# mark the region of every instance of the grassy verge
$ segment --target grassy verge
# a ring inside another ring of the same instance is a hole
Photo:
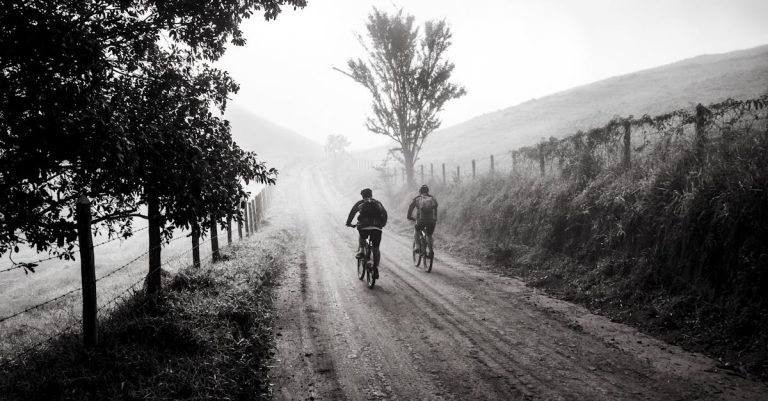
[[[565,162],[574,165],[564,175],[541,178],[520,175],[485,177],[458,185],[432,184],[432,192],[440,200],[438,243],[477,260],[480,265],[507,275],[516,276],[563,299],[583,304],[595,311],[687,348],[714,356],[738,373],[768,381],[768,181],[768,131],[762,130],[729,131],[707,145],[705,157],[696,157],[689,147],[679,147],[661,156],[650,155],[628,169],[594,168],[595,158],[589,153]],[[404,208],[414,193],[394,193],[395,215],[404,215]]]
[[[273,289],[284,266],[284,244],[290,241],[285,231],[273,231],[269,237],[260,241],[244,241],[226,250],[222,261],[198,270],[185,270],[175,275],[166,277],[163,295],[155,301],[148,299],[141,293],[134,294],[100,322],[100,345],[92,350],[82,350],[77,334],[60,337],[43,350],[29,355],[17,363],[6,368],[0,379],[0,394],[8,400],[103,399],[223,399],[240,400],[269,399],[271,394],[267,365],[273,345],[272,308]]]

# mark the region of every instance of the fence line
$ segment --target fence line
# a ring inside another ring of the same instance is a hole
[[[245,223],[251,225],[250,233],[254,233],[258,230],[256,226],[264,216],[264,209],[270,205],[272,187],[264,187],[247,203],[252,203],[255,212],[249,222]],[[140,279],[99,307],[92,308],[96,314],[104,310],[107,306],[116,302],[125,294],[147,278],[151,274],[173,262],[180,260],[181,258],[199,248],[199,244],[165,261],[148,273],[143,275]],[[20,358],[41,345],[47,343],[71,330],[79,323],[83,323],[84,319],[82,318],[63,329],[8,359],[0,366],[4,367]],[[1,323],[62,299],[77,292],[83,291],[83,287],[79,287],[53,298],[32,306],[8,316],[0,318]],[[146,256],[159,247],[154,247],[108,273],[94,280],[94,283],[105,279],[125,269],[138,260]],[[34,273],[34,264],[61,257],[59,254],[34,262],[22,263],[7,269],[0,271],[0,273],[20,268],[31,269]],[[185,238],[189,238],[193,234],[183,235],[158,246],[160,247]],[[92,249],[121,238],[119,236],[89,247]],[[213,259],[218,248],[216,243],[212,242],[214,252],[202,259]],[[149,229],[147,226],[132,232],[137,232]],[[231,224],[228,224],[229,230],[231,230]],[[233,244],[229,240],[228,245]]]
[[[424,160],[414,165],[414,179],[429,182],[458,183],[476,178],[480,175],[514,174],[543,177],[550,176],[567,176],[573,173],[579,159],[585,157],[594,162],[597,170],[614,169],[625,172],[634,165],[647,166],[654,156],[669,158],[676,152],[691,151],[699,158],[707,158],[707,143],[727,140],[728,136],[746,130],[765,129],[768,116],[768,94],[756,99],[738,101],[730,99],[704,107],[700,104],[693,109],[682,109],[653,117],[646,115],[639,117],[615,117],[603,126],[584,131],[580,131],[560,139],[552,138],[533,145],[457,162],[446,162],[438,160]],[[389,183],[405,184],[405,169],[401,167],[392,168],[385,165],[377,168],[381,176]],[[424,174],[429,166],[429,175]]]

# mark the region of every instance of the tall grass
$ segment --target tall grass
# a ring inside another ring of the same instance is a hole
[[[523,264],[532,282],[555,278],[564,281],[571,298],[604,310],[613,310],[617,316],[663,334],[683,333],[670,339],[719,354],[743,365],[744,369],[768,377],[768,223],[768,130],[763,125],[726,124],[709,127],[710,140],[694,148],[692,141],[660,142],[627,167],[603,163],[589,148],[579,149],[561,161],[561,173],[543,178],[525,174],[487,176],[457,185],[432,184],[433,192],[440,199],[439,228],[480,247],[501,265],[519,275]]]

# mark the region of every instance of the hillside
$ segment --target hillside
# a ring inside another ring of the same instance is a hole
[[[276,167],[280,172],[292,168],[295,164],[322,156],[322,146],[315,142],[285,128],[279,126],[243,108],[233,105],[228,108],[225,117],[232,123],[232,133],[235,141],[244,149],[257,152],[260,160],[265,161],[269,167]]]
[[[703,55],[668,65],[607,79],[530,101],[495,112],[482,115],[460,124],[439,130],[425,142],[422,161],[455,161],[481,157],[485,155],[532,144],[544,137],[564,137],[578,130],[604,125],[613,115],[654,115],[700,103],[706,104],[720,101],[730,97],[738,99],[757,97],[768,92],[768,45],[755,48],[714,55]],[[504,88],[511,91],[515,88]]]

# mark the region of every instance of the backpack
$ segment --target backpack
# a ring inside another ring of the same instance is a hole
[[[363,201],[359,208],[359,220],[373,224],[374,222],[378,222],[381,218],[381,211],[380,206],[378,201],[372,198]]]
[[[436,209],[436,202],[433,197],[429,196],[419,196],[417,203],[419,211],[418,218],[419,221],[426,221],[431,222],[437,220]]]

